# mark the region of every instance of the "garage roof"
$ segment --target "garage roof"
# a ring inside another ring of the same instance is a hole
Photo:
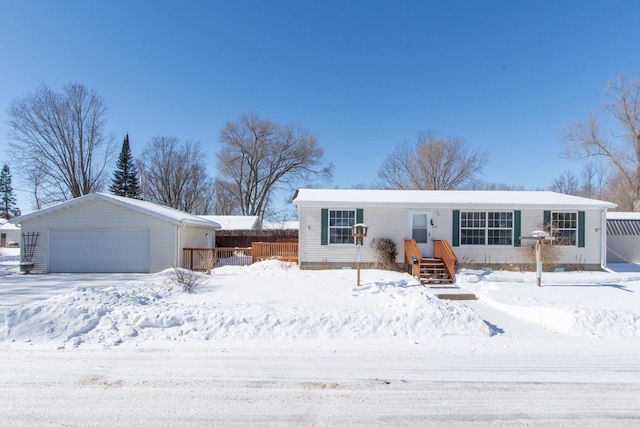
[[[120,205],[145,214],[166,220],[172,223],[180,225],[184,224],[211,228],[214,229],[221,229],[220,224],[176,209],[141,200],[134,199],[103,193],[92,193],[35,212],[11,219],[11,223],[18,224],[23,222],[57,210],[71,207],[75,205],[97,199]]]

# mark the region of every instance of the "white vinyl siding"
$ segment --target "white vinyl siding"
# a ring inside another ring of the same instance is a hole
[[[640,237],[635,235],[607,235],[607,263],[640,263]]]
[[[180,243],[180,249],[187,248],[208,248],[208,238],[211,242],[211,247],[215,247],[215,230],[205,228],[189,226],[191,227],[186,227],[181,230]],[[179,256],[182,257],[182,251]]]
[[[355,245],[321,245],[321,208],[314,206],[306,206],[298,205],[300,226],[299,237],[299,246],[300,263],[309,262],[317,263],[328,262],[354,262],[356,254]],[[386,237],[394,240],[398,248],[397,262],[404,262],[404,239],[408,237],[408,225],[409,211],[418,209],[414,206],[405,208],[397,207],[378,207],[366,205],[354,205],[352,209],[363,208],[364,221],[368,227],[368,235],[363,244],[363,262],[375,262],[375,255],[370,244],[372,239]],[[453,247],[460,263],[489,264],[499,264],[507,268],[517,268],[518,264],[527,262],[526,251],[530,241],[521,240],[522,247],[507,245],[469,245]],[[585,247],[569,246],[562,246],[562,256],[558,263],[601,265],[600,252],[600,226],[601,210],[587,210],[585,216]],[[447,208],[427,207],[431,212],[433,222],[432,233],[432,240],[447,240],[452,243],[453,209]],[[531,231],[543,229],[543,209],[522,209],[520,227],[522,236],[527,236]],[[486,211],[505,211],[492,209],[488,205]],[[513,235],[514,243],[520,236]]]
[[[300,207],[299,209],[299,253],[300,261],[316,263],[330,262],[335,263],[339,262],[352,263],[356,261],[356,248],[355,241],[351,238],[351,244],[335,244],[321,245],[321,207]],[[368,227],[368,235],[364,239],[362,249],[362,262],[375,262],[376,256],[371,246],[372,239],[379,238],[390,238],[394,240],[399,252],[397,262],[403,262],[403,253],[404,239],[407,232],[407,209],[396,209],[356,206],[363,209],[363,220]],[[335,210],[350,210],[346,206]],[[400,215],[404,216],[398,221],[394,221]],[[335,209],[328,205],[327,210]],[[356,211],[355,205],[352,211]]]

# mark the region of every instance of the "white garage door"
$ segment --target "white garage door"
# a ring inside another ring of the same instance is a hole
[[[149,272],[149,230],[51,230],[50,235],[49,268],[51,272],[121,272],[131,273],[136,272],[144,273]]]

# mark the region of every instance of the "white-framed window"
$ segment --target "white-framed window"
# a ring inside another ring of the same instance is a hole
[[[352,226],[355,225],[356,217],[356,210],[332,210],[330,209],[328,213],[328,218],[329,244],[354,244],[354,238],[352,235]]]
[[[577,246],[578,224],[578,212],[551,212],[551,225],[552,233],[555,238],[555,243],[559,245],[572,246]]]
[[[513,219],[514,215],[512,211],[489,211],[485,212],[471,211],[460,211],[460,245],[513,245]]]
[[[486,245],[486,212],[468,212],[462,211],[460,214],[460,241],[461,245]]]

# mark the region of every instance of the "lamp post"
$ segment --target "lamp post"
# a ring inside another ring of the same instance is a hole
[[[352,235],[355,239],[356,246],[357,250],[357,286],[360,286],[360,271],[361,255],[363,240],[363,238],[367,236],[368,226],[364,224],[359,223],[352,226]]]

